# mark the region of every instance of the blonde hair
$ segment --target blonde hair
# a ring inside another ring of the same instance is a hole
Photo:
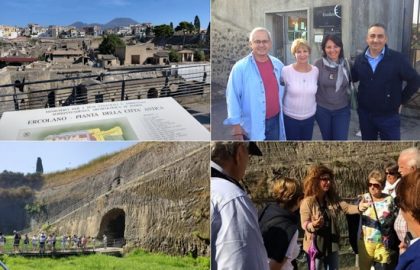
[[[294,40],[291,46],[291,51],[292,55],[294,55],[298,49],[302,47],[307,49],[310,54],[311,52],[311,48],[306,40],[302,38],[299,38]]]
[[[290,209],[294,206],[298,204],[299,200],[303,198],[303,191],[301,183],[297,180],[289,178],[282,178],[275,180],[272,186],[272,192],[273,196],[278,203],[283,205],[285,209]]]
[[[368,184],[371,178],[372,179],[380,183],[382,188],[384,188],[386,179],[385,180],[384,172],[383,174],[382,170],[375,169],[371,171],[368,176]]]

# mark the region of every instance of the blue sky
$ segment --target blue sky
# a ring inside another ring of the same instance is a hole
[[[77,21],[81,21],[85,23],[99,23],[104,24],[118,17],[126,17],[131,18],[139,22],[150,22],[155,25],[173,22],[174,26],[178,25],[180,21],[186,21],[193,22],[196,15],[200,17],[201,28],[207,28],[210,16],[210,0],[1,0],[0,5],[1,12],[0,19],[0,24],[15,26],[25,26],[29,23],[37,23],[44,26],[53,25],[69,25]]]
[[[43,164],[44,172],[52,172],[77,167],[107,153],[112,153],[127,148],[137,143],[135,142],[61,142],[39,142],[11,141],[13,142],[2,141],[0,144],[1,153],[0,158],[0,173],[5,170],[24,173],[35,173],[37,157],[41,157]]]

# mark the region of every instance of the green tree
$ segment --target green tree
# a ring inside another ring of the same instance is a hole
[[[152,32],[152,28],[149,26],[148,25],[145,31],[146,37],[150,37],[150,36]]]
[[[203,50],[196,50],[194,53],[194,60],[197,61],[205,61],[205,54]]]
[[[171,49],[169,53],[169,58],[170,62],[179,62],[180,60],[180,56],[176,50],[172,49]]]
[[[173,35],[173,30],[170,25],[163,24],[161,25],[155,26],[153,29],[153,31],[156,37],[169,37]]]
[[[210,22],[209,22],[206,33],[206,44],[209,45],[210,43],[210,33],[211,29]]]
[[[37,159],[36,166],[36,173],[42,174],[43,172],[43,167],[42,160],[39,156]]]
[[[110,35],[105,36],[102,42],[99,46],[99,48],[98,48],[101,54],[112,54],[115,52],[115,48],[117,47],[124,46],[125,44],[123,40],[121,38],[114,34],[110,34]]]
[[[194,26],[192,23],[185,21],[181,21],[183,22],[180,22],[178,26],[175,29],[175,31],[185,31],[190,33],[194,32],[195,27]]]
[[[194,19],[194,26],[198,34],[200,31],[200,20],[197,14]]]

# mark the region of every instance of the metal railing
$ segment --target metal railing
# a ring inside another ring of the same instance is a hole
[[[98,74],[78,76],[72,72],[68,73],[62,72],[56,74],[63,77],[61,78],[28,82],[24,78],[13,83],[9,84],[0,85],[0,115],[6,111],[33,109],[66,106],[93,103],[109,102],[147,98],[168,97],[173,97],[179,101],[183,97],[209,94],[210,90],[210,64],[193,65],[178,67],[160,67],[125,70],[110,71]]]
[[[1,250],[0,248],[0,254],[19,254],[24,256],[41,254],[42,255],[59,253],[72,255],[79,253],[94,252],[100,250],[105,250],[108,248],[122,248],[126,242],[126,238],[108,238],[105,244],[102,238],[89,237],[85,244],[82,244],[81,239],[77,238],[75,241],[73,237],[67,238],[65,242],[62,241],[63,237],[57,237],[55,243],[48,240],[45,241],[42,249],[40,243],[39,238],[34,242],[30,236],[29,242],[25,244],[22,237],[15,247],[13,236],[9,236],[5,244]]]

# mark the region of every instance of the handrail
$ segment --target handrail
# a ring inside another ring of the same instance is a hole
[[[193,96],[206,94],[210,94],[210,76],[211,72],[209,63],[201,66],[195,65],[180,67],[155,68],[148,70],[130,70],[123,72],[112,72],[83,76],[76,76],[53,79],[28,82],[24,81],[13,84],[8,84],[0,85],[0,116],[4,111],[32,109],[63,106],[92,103],[111,102],[121,100],[130,100],[146,98],[166,97],[170,96],[176,99],[188,96]],[[72,81],[73,83],[65,83],[65,81]],[[30,90],[27,86],[31,86]]]

